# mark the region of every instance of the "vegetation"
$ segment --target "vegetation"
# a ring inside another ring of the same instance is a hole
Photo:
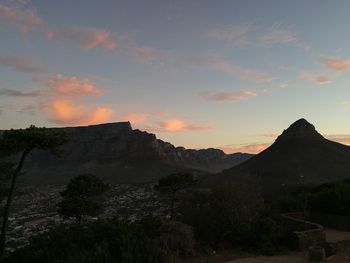
[[[5,247],[7,229],[8,227],[8,218],[9,216],[13,198],[14,198],[16,182],[21,173],[24,162],[29,153],[31,153],[34,149],[38,149],[48,151],[56,155],[59,153],[58,148],[68,140],[65,135],[46,128],[38,128],[34,126],[30,126],[29,128],[25,129],[11,130],[5,131],[1,134],[0,141],[0,158],[6,158],[19,155],[19,160],[13,169],[8,166],[9,172],[10,182],[6,197],[7,197],[3,213],[0,241],[0,257],[3,255]]]
[[[179,222],[163,222],[159,219],[149,218],[136,223],[129,224],[115,220],[105,221],[98,221],[94,223],[84,224],[62,225],[46,234],[33,238],[29,246],[18,250],[5,259],[4,263],[34,263],[38,262],[57,263],[61,263],[65,262],[72,263],[97,263],[101,262],[120,263],[132,263],[136,262],[149,263],[164,263],[177,262],[176,259],[190,256],[193,250],[194,241],[193,243],[191,228]]]
[[[75,217],[78,223],[80,223],[84,216],[97,216],[102,208],[101,195],[109,188],[102,180],[97,177],[93,175],[87,174],[82,174],[70,180],[70,181],[65,190],[61,194],[63,200],[58,204],[59,210],[58,208],[58,213],[66,217]]]
[[[191,173],[175,173],[162,178],[161,178],[155,188],[157,190],[164,194],[169,198],[170,212],[170,219],[174,219],[174,210],[175,206],[176,196],[179,191],[183,190],[192,186],[197,182],[197,178]]]

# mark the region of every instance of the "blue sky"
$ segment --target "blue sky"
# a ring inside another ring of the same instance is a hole
[[[228,152],[242,151],[257,152],[263,149],[292,122],[303,117],[313,123],[320,132],[329,138],[350,145],[350,88],[350,35],[348,31],[350,24],[350,2],[345,0],[325,1],[321,0],[307,1],[205,1],[201,0],[171,1],[45,1],[11,0],[0,2],[0,129],[25,127],[31,124],[42,126],[71,126],[130,120],[133,127],[156,133],[159,138],[185,147],[196,148],[219,147]]]

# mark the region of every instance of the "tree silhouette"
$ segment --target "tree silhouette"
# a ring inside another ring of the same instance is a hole
[[[55,155],[59,155],[59,146],[63,145],[67,141],[67,137],[63,134],[52,129],[43,128],[39,128],[32,125],[29,128],[16,130],[12,129],[4,132],[0,134],[0,158],[7,158],[13,156],[19,156],[19,161],[15,164],[13,169],[9,173],[9,186],[7,192],[7,197],[3,213],[3,217],[1,229],[0,244],[0,258],[4,254],[8,224],[8,219],[15,192],[15,188],[17,179],[20,175],[26,158],[34,149],[38,149],[48,151]]]
[[[78,223],[80,223],[83,217],[87,215],[90,216],[96,216],[101,209],[101,200],[97,199],[109,188],[102,180],[97,177],[93,175],[87,174],[82,174],[70,180],[70,181],[65,190],[61,194],[63,199],[57,206],[59,207],[58,212],[62,215],[66,217],[75,217]]]
[[[169,196],[170,204],[170,219],[173,219],[174,215],[174,208],[176,197],[177,192],[192,186],[197,182],[197,178],[191,173],[185,172],[181,173],[175,173],[159,179],[158,183],[155,187],[155,190],[166,194]]]

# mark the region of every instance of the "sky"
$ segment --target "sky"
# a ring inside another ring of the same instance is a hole
[[[0,0],[0,129],[23,128],[33,124],[37,126],[56,127],[90,125],[110,122],[131,121],[132,127],[154,133],[161,139],[186,148],[219,148],[228,153],[237,152],[257,153],[271,144],[280,133],[296,120],[304,118],[314,125],[319,132],[329,139],[350,145],[350,1],[346,0],[264,0],[210,0],[147,0],[93,0],[58,1],[50,0]]]

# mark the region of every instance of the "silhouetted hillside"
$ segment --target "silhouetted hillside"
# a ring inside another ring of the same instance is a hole
[[[326,139],[314,129],[316,128],[304,119],[300,119],[294,123],[278,137],[272,145],[257,155],[245,162],[237,166],[220,173],[216,179],[220,181],[228,179],[238,175],[252,175],[257,177],[265,191],[274,190],[282,190],[296,188],[303,185],[316,185],[328,182],[338,181],[342,179],[350,177],[350,147]]]
[[[200,173],[215,173],[231,167],[251,157],[250,154],[237,153],[228,155],[218,149],[193,150],[180,147],[176,147],[171,144],[158,139],[152,134],[138,130],[133,130],[129,122],[121,122],[89,126],[60,128],[53,128],[67,134],[69,138],[69,143],[63,147],[63,152],[60,159],[43,152],[35,152],[28,158],[24,169],[27,174],[23,178],[27,184],[40,184],[65,183],[73,176],[83,173],[92,173],[105,179],[110,182],[127,183],[134,183],[150,181],[166,175],[172,172],[184,170],[196,170]]]

